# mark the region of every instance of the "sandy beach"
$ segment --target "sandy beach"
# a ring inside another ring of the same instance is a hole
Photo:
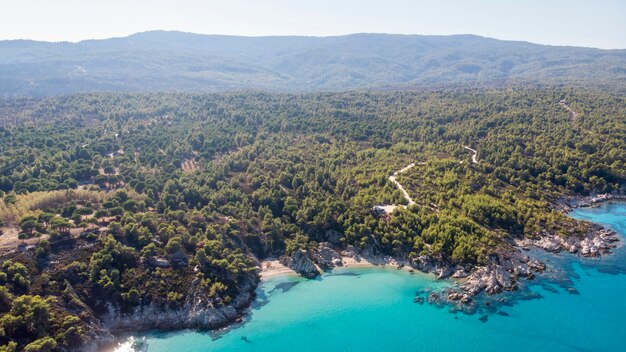
[[[289,268],[281,263],[276,259],[270,259],[261,262],[261,270],[260,274],[261,280],[265,280],[272,277],[283,275],[298,275],[295,271]]]
[[[343,267],[348,268],[383,267],[395,268],[399,269],[401,264],[390,258],[378,258],[380,257],[370,258],[358,257],[358,259],[353,257],[342,256]],[[296,276],[298,275],[295,271],[281,263],[278,259],[273,258],[261,262],[261,267],[260,276],[262,281],[272,277],[287,275],[292,275]],[[402,266],[402,269],[409,271],[413,269],[408,266]]]

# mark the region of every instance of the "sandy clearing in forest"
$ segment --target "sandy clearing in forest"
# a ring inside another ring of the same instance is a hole
[[[181,169],[186,173],[190,173],[196,170],[197,166],[197,164],[195,160],[193,159],[189,159],[184,161],[183,162],[181,165]]]

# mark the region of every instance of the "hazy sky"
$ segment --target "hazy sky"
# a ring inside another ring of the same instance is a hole
[[[626,48],[626,0],[398,0],[177,0],[173,1],[159,0],[0,0],[0,39],[31,39],[53,41],[76,41],[87,39],[123,36],[142,31],[160,29],[212,34],[226,34],[256,36],[267,35],[308,35],[323,36],[365,32],[417,34],[476,34],[500,39],[521,40],[545,44],[586,46],[604,48]]]

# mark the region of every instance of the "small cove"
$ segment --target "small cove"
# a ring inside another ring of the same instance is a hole
[[[527,282],[528,289],[536,294],[537,299],[516,300],[514,305],[494,308],[492,314],[452,314],[447,309],[413,302],[416,291],[432,288],[439,289],[451,284],[446,281],[433,281],[433,276],[386,268],[350,268],[338,269],[315,280],[307,280],[291,276],[280,276],[269,279],[258,289],[258,299],[245,323],[221,333],[206,333],[186,331],[172,333],[154,332],[135,335],[135,351],[163,352],[168,351],[317,351],[413,351],[425,349],[432,351],[521,351],[538,350],[561,351],[622,351],[626,341],[626,302],[623,298],[626,291],[626,247],[622,246],[603,259],[585,259],[566,254],[546,254],[544,258],[563,275],[556,278],[546,277]],[[626,236],[626,202],[607,202],[596,208],[575,209],[570,215],[576,218],[601,223],[619,232],[623,241]]]

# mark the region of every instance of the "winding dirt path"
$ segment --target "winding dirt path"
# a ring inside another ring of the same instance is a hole
[[[404,187],[396,180],[396,176],[401,173],[405,172],[415,166],[415,163],[410,164],[404,168],[398,171],[394,172],[394,174],[389,177],[389,180],[402,192],[404,196],[407,200],[409,204],[410,205],[411,205],[415,204],[414,200],[408,195],[408,193]]]
[[[477,156],[477,152],[476,150],[464,145],[463,147],[471,152],[472,152],[472,162],[473,164],[477,164],[478,162]]]
[[[405,188],[396,180],[396,176],[414,167],[417,163],[412,163],[402,169],[395,172],[389,177],[389,181],[399,189],[402,193],[405,198],[408,201],[408,205],[412,205],[416,204],[415,202],[409,195]],[[389,205],[378,205],[373,208],[376,210],[381,210],[387,214],[391,214],[397,207],[407,208],[407,205],[387,204]],[[421,162],[417,164],[422,165],[426,163]]]
[[[572,108],[568,106],[565,100],[561,100],[558,104],[566,110],[567,110],[573,123],[576,124],[577,120],[577,119],[580,114],[572,109]]]
[[[419,162],[417,163],[412,163],[400,170],[396,171],[389,177],[389,181],[397,187],[402,193],[405,198],[408,202],[408,205],[413,205],[417,204],[409,195],[405,188],[396,180],[396,176],[409,170],[417,165],[425,165],[425,162]],[[395,208],[400,207],[408,207],[404,205],[397,205],[393,204],[391,205],[382,205],[378,206],[388,214],[391,214]],[[472,152],[472,163],[476,164],[478,163],[477,152],[476,150],[468,146],[462,146],[471,152]]]

